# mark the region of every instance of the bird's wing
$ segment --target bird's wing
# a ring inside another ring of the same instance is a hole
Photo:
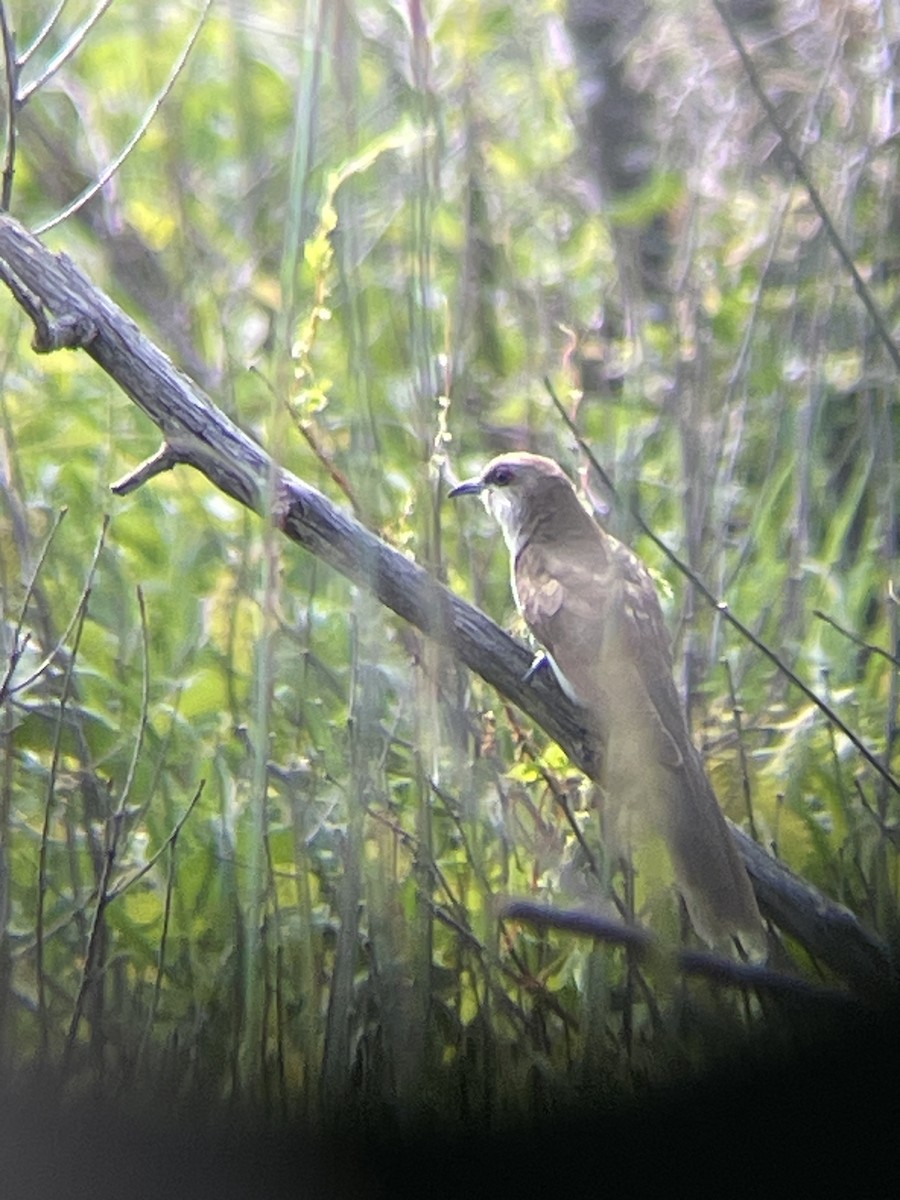
[[[535,637],[553,654],[574,628],[577,619],[588,638],[597,640],[598,649],[608,598],[609,561],[591,545],[575,550],[577,543],[569,543],[565,553],[560,553],[553,545],[531,542],[523,547],[516,560],[514,581],[517,602],[522,615]]]
[[[519,608],[533,634],[545,646],[585,708],[596,709],[605,730],[615,723],[616,713],[640,712],[637,723],[646,727],[658,726],[658,752],[667,766],[679,767],[687,731],[680,701],[673,679],[669,638],[653,580],[639,559],[619,541],[598,530],[598,538],[568,545],[562,554],[552,545],[531,542],[522,549],[516,563],[515,582]]]
[[[683,708],[673,677],[673,664],[670,639],[654,582],[646,567],[634,553],[615,539],[609,538],[616,579],[614,610],[612,616],[617,634],[655,710],[662,727],[675,750],[674,760],[665,765],[679,766],[684,739],[690,740]]]

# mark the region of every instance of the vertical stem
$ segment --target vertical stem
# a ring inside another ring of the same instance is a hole
[[[239,1052],[241,1088],[245,1095],[257,1092],[265,1070],[263,1039],[264,1035],[264,955],[263,923],[269,882],[266,859],[268,756],[272,681],[273,677],[272,640],[278,585],[279,560],[272,523],[268,521],[265,533],[263,600],[263,631],[257,647],[255,670],[255,714],[253,779],[248,809],[245,847],[242,857],[246,869],[244,924],[243,998],[244,1022]]]
[[[281,290],[282,298],[277,331],[277,344],[280,354],[288,354],[292,338],[291,331],[296,315],[296,296],[297,270],[301,246],[305,233],[305,216],[308,208],[311,167],[315,150],[318,127],[318,106],[321,76],[324,11],[321,0],[307,0],[300,25],[301,65],[295,108],[294,142],[292,151],[287,216],[281,260]]]

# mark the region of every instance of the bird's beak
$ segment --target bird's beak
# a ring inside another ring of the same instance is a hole
[[[474,477],[462,482],[450,490],[448,494],[449,498],[455,498],[462,495],[480,495],[484,489],[484,483],[481,477]]]

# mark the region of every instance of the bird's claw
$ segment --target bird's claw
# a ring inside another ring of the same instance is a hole
[[[549,660],[547,654],[543,652],[538,652],[535,655],[528,669],[522,679],[522,683],[528,683],[541,671],[545,669],[549,664]]]

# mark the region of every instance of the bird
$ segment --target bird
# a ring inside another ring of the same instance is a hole
[[[449,496],[478,495],[501,529],[510,556],[513,597],[530,633],[540,643],[562,691],[580,708],[584,727],[598,738],[603,752],[598,774],[616,850],[627,854],[635,837],[660,834],[671,860],[674,878],[694,930],[708,946],[758,960],[765,957],[766,937],[753,889],[690,732],[674,677],[671,645],[655,584],[643,561],[601,526],[582,504],[569,477],[553,459],[526,452],[513,452],[491,459],[479,474],[452,487]]]

